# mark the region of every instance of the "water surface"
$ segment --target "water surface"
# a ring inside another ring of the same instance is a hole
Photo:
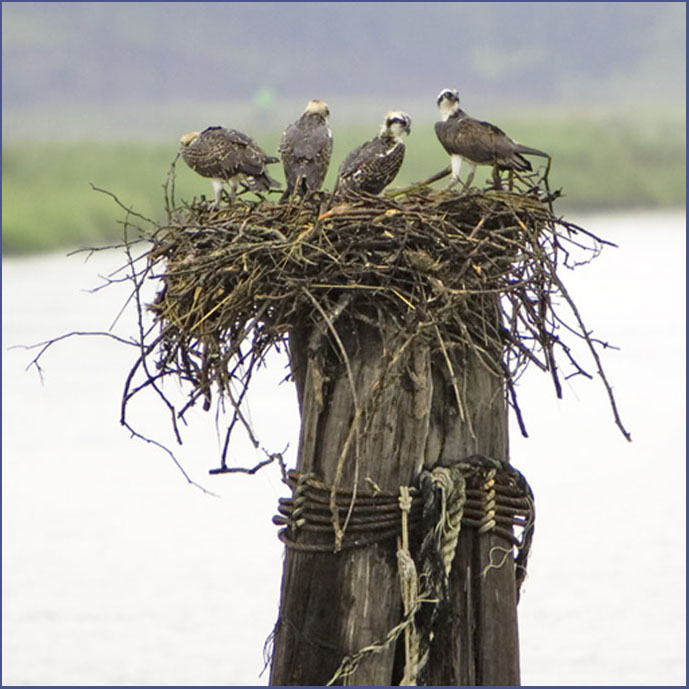
[[[23,371],[33,354],[8,346],[36,342],[72,330],[106,330],[126,300],[127,288],[112,287],[94,294],[83,292],[123,262],[121,257],[106,252],[88,260],[60,255],[3,259],[3,685],[264,685],[262,646],[276,619],[283,552],[271,521],[279,495],[285,494],[277,469],[269,468],[254,476],[208,476],[207,470],[217,464],[219,442],[210,416],[197,413],[177,453],[191,477],[220,497],[213,497],[188,484],[165,453],[130,436],[118,423],[121,389],[136,352],[105,339],[76,339],[56,345],[42,360],[44,383],[34,371]],[[594,334],[622,349],[604,351],[603,360],[634,443],[627,443],[614,424],[605,391],[598,381],[575,380],[565,386],[565,400],[556,401],[549,378],[536,371],[522,379],[520,394],[530,438],[511,431],[512,462],[528,477],[537,499],[537,530],[519,610],[523,684],[547,685],[681,685],[685,683],[685,221],[684,213],[640,213],[579,219],[589,229],[621,245],[607,250],[592,264],[563,276]],[[299,424],[294,391],[275,382],[285,374],[277,360],[259,382],[251,404],[254,425],[269,450],[282,450],[293,463]],[[151,398],[135,410],[142,431],[170,442],[165,414]],[[230,461],[250,466],[264,457],[240,436]],[[125,335],[135,324],[125,315],[116,329]]]

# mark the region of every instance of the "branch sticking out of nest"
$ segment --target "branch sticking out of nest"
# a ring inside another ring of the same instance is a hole
[[[605,241],[553,214],[550,195],[527,179],[520,191],[439,192],[417,184],[397,195],[338,199],[323,193],[305,202],[275,204],[267,201],[240,204],[217,211],[204,201],[176,206],[169,186],[175,175],[168,178],[168,222],[154,229],[146,272],[163,284],[151,308],[160,330],[142,350],[142,356],[156,358],[157,377],[173,376],[190,384],[189,407],[202,397],[207,408],[214,394],[229,400],[234,410],[226,441],[237,423],[247,425],[240,409],[254,372],[271,348],[280,347],[292,327],[310,317],[322,330],[327,319],[337,320],[345,305],[354,318],[381,311],[397,319],[409,337],[424,337],[442,348],[461,345],[473,348],[492,371],[503,377],[523,433],[527,434],[516,399],[515,382],[529,363],[551,374],[558,398],[562,393],[558,361],[563,354],[574,375],[592,377],[575,359],[561,332],[584,340],[609,395],[617,425],[628,439],[598,355],[598,346],[608,346],[592,338],[558,274],[558,267],[585,263],[596,257]],[[482,314],[498,296],[501,326]]]
[[[174,429],[190,407],[201,401],[207,410],[215,396],[232,407],[218,474],[224,473],[230,437],[238,426],[244,427],[257,448],[259,444],[241,410],[253,375],[271,349],[281,349],[290,330],[308,318],[321,333],[332,335],[332,324],[345,313],[369,323],[380,313],[399,322],[402,347],[419,338],[446,357],[449,348],[470,347],[489,371],[502,378],[524,436],[526,432],[514,385],[527,366],[534,365],[551,375],[558,398],[562,393],[560,363],[564,356],[566,375],[592,376],[573,357],[571,341],[584,341],[608,394],[615,421],[628,440],[597,350],[608,345],[592,337],[558,274],[560,267],[574,267],[597,257],[606,241],[554,215],[547,180],[517,179],[515,190],[436,191],[422,183],[382,196],[336,198],[324,192],[285,204],[240,201],[228,209],[216,209],[203,200],[178,205],[174,200],[174,162],[165,185],[166,223],[160,224],[138,217],[149,225],[138,230],[152,245],[135,260],[128,240],[125,244],[139,322],[139,358],[126,381],[121,417],[126,426],[126,405],[138,392],[152,388],[169,408]],[[159,384],[169,376],[186,385],[189,399],[181,409],[173,406]],[[154,301],[145,306],[139,293],[153,281],[159,288]],[[153,324],[144,324],[146,307],[153,315]],[[346,358],[340,343],[333,349]]]

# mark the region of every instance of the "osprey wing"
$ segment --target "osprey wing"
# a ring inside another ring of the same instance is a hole
[[[275,162],[279,159],[267,156],[251,138],[239,131],[216,126],[208,128],[198,134],[194,132],[182,137],[181,155],[189,167],[199,174],[212,179],[216,197],[216,205],[219,204],[223,180],[230,182],[233,195],[238,181],[242,181],[254,191],[265,191],[273,187],[279,187],[279,183],[270,177],[265,170],[265,163]]]
[[[532,167],[528,160],[520,155],[520,146],[502,130],[489,122],[474,120],[476,131],[476,140],[482,140],[483,147],[480,153],[486,152],[490,163],[497,165],[501,168],[522,171],[531,171]]]
[[[233,175],[239,173],[251,176],[264,174],[264,164],[277,162],[278,159],[267,155],[255,142],[252,138],[241,132],[228,128],[225,132],[225,137],[227,148],[227,155],[224,162],[228,170],[234,169]]]
[[[333,144],[331,133],[327,126],[321,126],[306,130],[302,129],[298,130],[295,128],[287,139],[292,157],[296,159],[312,160],[326,152],[331,152]]]
[[[389,184],[394,180],[403,162],[405,151],[405,145],[401,142],[397,142],[391,147],[387,146],[379,137],[365,143],[350,153],[341,166],[338,178],[340,189],[360,191],[372,194],[378,194]]]
[[[351,152],[341,164],[338,174],[338,181],[345,187],[349,186],[349,182],[357,175],[360,176],[362,169],[375,154],[375,145],[377,138],[362,144]]]
[[[319,189],[326,175],[332,152],[333,142],[331,133],[327,125],[310,126],[305,122],[299,122],[289,125],[283,134],[279,148],[283,161],[289,192],[296,186],[298,178],[303,179],[299,186],[311,191]]]
[[[505,132],[495,125],[489,122],[473,120],[483,128],[485,138],[492,141],[498,163],[503,159],[508,159],[513,155],[524,153],[549,158],[549,154],[537,149],[520,144],[508,136]]]
[[[222,127],[210,127],[199,134],[191,144],[182,149],[182,156],[186,163],[197,173],[206,177],[224,178],[228,177],[225,160],[232,153]]]
[[[489,123],[481,122],[469,117],[451,118],[443,122],[437,122],[435,127],[439,140],[450,155],[458,155],[476,164],[493,164],[496,159],[496,147],[503,138],[509,140],[503,132]]]
[[[524,171],[532,170],[530,163],[519,153],[529,153],[546,155],[518,144],[513,140],[498,127],[488,122],[477,120],[467,116],[458,118],[450,118],[444,122],[437,122],[435,126],[438,137],[445,149],[452,155],[458,155],[475,164],[497,165],[503,168]]]

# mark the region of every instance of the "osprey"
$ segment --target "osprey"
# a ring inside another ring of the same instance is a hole
[[[298,120],[288,126],[283,133],[279,147],[286,178],[287,188],[281,200],[285,200],[295,192],[303,196],[310,192],[319,190],[326,175],[331,156],[333,145],[332,133],[328,126],[329,109],[326,103],[318,100],[311,100]]]
[[[228,182],[230,186],[230,196],[233,201],[239,183],[243,182],[254,192],[266,191],[272,187],[280,187],[279,183],[270,177],[265,169],[265,165],[278,162],[278,158],[266,155],[262,149],[247,135],[234,129],[228,129],[218,126],[212,126],[201,132],[193,132],[183,135],[180,140],[181,146],[181,155],[190,168],[202,176],[210,178],[215,192],[215,207],[219,204],[224,184]]]
[[[411,119],[407,113],[399,111],[389,111],[386,116],[379,134],[373,139],[366,142],[350,153],[341,165],[338,175],[337,190],[363,192],[371,194],[379,194],[396,176],[403,162],[405,150],[403,136],[410,133]]]
[[[548,154],[536,149],[524,146],[513,140],[494,124],[472,118],[460,109],[458,92],[453,89],[445,89],[437,96],[437,103],[443,120],[435,123],[435,131],[440,142],[451,157],[452,176],[449,187],[459,182],[459,175],[463,159],[469,163],[470,169],[465,185],[467,189],[472,182],[477,165],[492,165],[494,169],[494,177],[499,169],[530,171],[532,167],[528,160],[521,154],[535,155],[550,158]]]

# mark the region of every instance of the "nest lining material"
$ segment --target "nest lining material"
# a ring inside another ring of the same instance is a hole
[[[575,374],[590,375],[576,362],[559,331],[586,340],[609,394],[617,423],[625,434],[597,354],[597,341],[592,340],[556,272],[560,266],[591,261],[605,241],[553,215],[551,203],[534,188],[530,193],[503,191],[440,192],[424,188],[391,198],[379,195],[337,200],[326,194],[286,204],[241,202],[227,209],[214,209],[204,201],[168,207],[168,221],[153,232],[146,277],[159,279],[163,286],[150,306],[160,331],[142,346],[142,358],[156,357],[157,374],[148,376],[152,382],[171,375],[191,385],[189,401],[179,415],[201,398],[208,409],[214,394],[230,401],[235,413],[227,431],[222,466],[232,430],[238,420],[248,428],[240,409],[254,372],[271,348],[281,346],[292,328],[310,318],[322,330],[344,315],[370,323],[394,318],[406,340],[421,338],[445,352],[451,347],[471,347],[491,371],[503,378],[522,430],[526,435],[513,384],[529,363],[551,373],[558,396],[562,393],[555,353],[563,354]],[[559,305],[563,301],[571,307],[564,316]]]

